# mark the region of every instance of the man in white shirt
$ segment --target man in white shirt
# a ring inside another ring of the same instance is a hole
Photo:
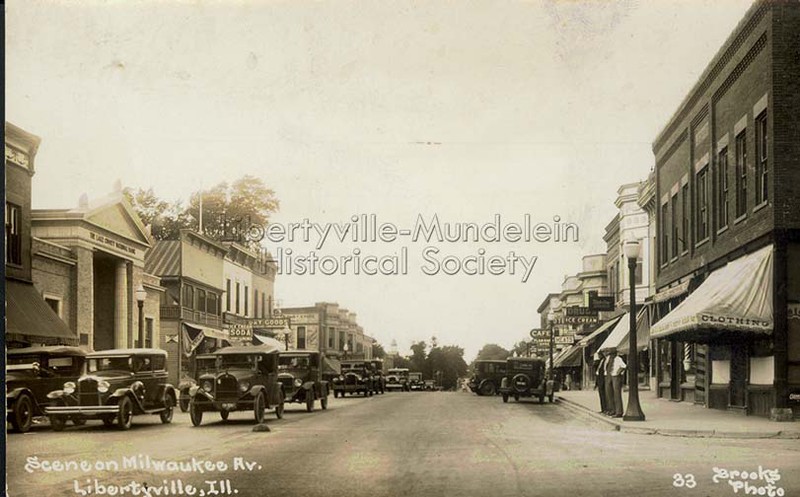
[[[613,417],[623,417],[622,391],[623,377],[626,367],[625,362],[618,356],[616,349],[609,349],[607,353],[606,375],[610,375],[612,381],[613,403],[614,412]]]

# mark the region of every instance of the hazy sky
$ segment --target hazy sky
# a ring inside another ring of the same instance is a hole
[[[613,204],[619,184],[645,179],[653,164],[651,143],[749,6],[751,0],[455,2],[158,1],[58,1],[10,0],[6,5],[6,119],[42,138],[33,185],[33,208],[74,207],[83,191],[92,198],[108,193],[116,179],[131,187],[153,187],[160,197],[186,200],[192,191],[251,173],[262,178],[276,191],[282,206],[274,222],[347,222],[353,214],[376,214],[383,221],[411,230],[417,217],[438,214],[441,221],[485,223],[500,213],[507,222],[521,222],[527,212],[536,223],[558,216],[580,226],[580,243],[441,243],[439,255],[509,255],[539,256],[527,284],[517,275],[429,276],[421,273],[423,242],[327,244],[317,255],[344,255],[359,247],[363,255],[393,255],[406,246],[410,257],[407,276],[278,276],[275,296],[285,307],[332,300],[355,312],[366,331],[387,346],[395,338],[403,353],[413,341],[436,335],[440,343],[464,346],[468,361],[488,341],[509,347],[539,323],[536,309],[548,292],[559,291],[565,274],[578,272],[582,255],[606,251],[602,236],[616,209]],[[304,256],[313,246],[271,243],[269,249],[290,248]]]

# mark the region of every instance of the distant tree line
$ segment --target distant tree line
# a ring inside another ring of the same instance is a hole
[[[396,357],[394,361],[394,367],[406,367],[412,371],[421,372],[424,378],[438,380],[445,391],[457,388],[459,378],[466,376],[468,366],[464,359],[464,349],[460,347],[451,345],[440,346],[436,337],[432,337],[429,344],[424,341],[419,341],[412,344],[410,355],[405,357]]]

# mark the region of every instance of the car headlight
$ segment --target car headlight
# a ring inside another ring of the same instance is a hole
[[[249,391],[250,386],[249,382],[245,381],[243,381],[239,384],[239,388],[241,392],[246,392],[248,389]]]
[[[344,381],[344,376],[339,376],[339,380],[342,381]]]
[[[302,380],[298,378],[294,380],[294,385],[295,387],[299,387],[302,386]]]
[[[213,385],[211,381],[206,380],[206,381],[203,382],[203,390],[205,390],[207,392],[211,392],[213,389]]]
[[[66,382],[63,387],[64,392],[71,395],[75,390],[77,385],[73,382]]]
[[[101,393],[107,393],[110,387],[110,383],[104,380],[100,380],[97,385],[97,391]]]

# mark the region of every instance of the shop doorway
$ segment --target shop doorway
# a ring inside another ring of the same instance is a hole
[[[729,406],[733,408],[739,408],[744,409],[746,406],[746,392],[748,372],[747,370],[748,364],[748,355],[747,346],[743,344],[732,344],[731,349],[730,378]]]

